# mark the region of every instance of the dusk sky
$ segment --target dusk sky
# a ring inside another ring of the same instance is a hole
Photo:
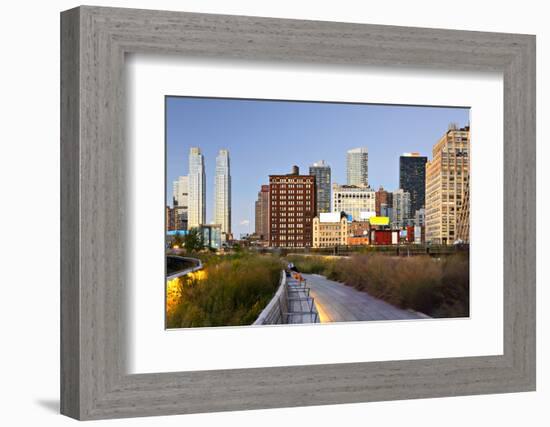
[[[348,149],[365,146],[369,151],[369,184],[376,189],[381,186],[390,191],[398,189],[399,175],[399,156],[405,152],[419,152],[431,159],[431,149],[452,122],[462,126],[469,124],[469,108],[396,106],[359,104],[327,103],[176,97],[168,97],[166,104],[167,181],[166,198],[168,206],[172,203],[172,184],[177,177],[188,173],[188,156],[190,147],[200,147],[205,159],[206,177],[207,223],[213,220],[215,159],[219,149],[226,148],[230,152],[232,187],[232,231],[235,237],[254,231],[254,203],[261,185],[269,182],[269,175],[289,173],[292,165],[299,165],[301,174],[308,174],[309,165],[324,159],[332,168],[332,183],[346,184],[346,153]]]

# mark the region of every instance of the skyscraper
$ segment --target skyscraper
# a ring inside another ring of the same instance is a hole
[[[413,216],[415,212],[425,206],[425,176],[427,157],[418,155],[420,153],[405,153],[400,157],[399,164],[399,187],[410,194],[411,208],[411,213]]]
[[[177,180],[173,182],[173,207],[171,210],[173,225],[173,230],[188,230],[188,205],[189,199],[188,195],[189,187],[189,181],[188,176],[180,176]]]
[[[399,190],[394,191],[392,195],[393,202],[392,209],[392,213],[391,224],[393,228],[400,228],[408,225],[412,225],[414,216],[415,215],[411,216],[411,203],[410,194],[402,189],[397,189]]]
[[[187,207],[188,205],[188,195],[189,183],[188,176],[180,176],[177,180],[173,182],[173,206],[176,207],[176,206]]]
[[[452,244],[457,238],[457,224],[459,212],[461,212],[464,204],[469,201],[463,199],[469,196],[468,186],[469,176],[470,131],[469,126],[459,129],[455,125],[451,125],[448,130],[432,149],[433,159],[426,164],[426,241],[438,244]],[[469,205],[465,207],[460,226],[462,240],[468,241],[465,230],[469,230]]]
[[[309,167],[309,175],[315,176],[316,193],[317,214],[321,213],[330,212],[331,204],[331,167],[323,160],[315,163]]]
[[[216,160],[215,185],[214,216],[214,223],[220,225],[222,236],[226,236],[231,234],[231,185],[230,164],[229,151],[225,149],[220,149]]]
[[[189,155],[189,169],[188,182],[189,186],[188,193],[188,225],[189,229],[198,227],[206,223],[206,183],[204,158],[199,147],[191,147]]]
[[[347,153],[347,185],[368,186],[368,151],[367,147],[361,147],[348,150]]]

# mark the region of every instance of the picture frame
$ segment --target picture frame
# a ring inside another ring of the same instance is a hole
[[[525,35],[340,23],[82,6],[61,13],[61,414],[82,420],[239,410],[525,391],[536,390],[535,269],[536,262],[535,213],[535,36]],[[125,258],[125,187],[129,176],[126,172],[124,59],[127,53],[173,54],[193,57],[280,60],[302,63],[350,66],[371,65],[502,72],[504,84],[504,260],[503,355],[489,356],[297,366],[146,374],[126,374],[126,340],[125,309],[127,266]]]

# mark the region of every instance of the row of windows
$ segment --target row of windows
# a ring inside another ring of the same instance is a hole
[[[327,231],[337,231],[341,229],[342,228],[338,225],[330,226],[325,225],[322,227],[322,231],[326,230]],[[314,224],[314,229],[317,230],[319,230],[319,226],[315,225]]]
[[[326,233],[322,233],[314,235],[316,236],[320,236],[315,238],[320,238],[321,240],[325,239],[326,240],[338,240],[346,236],[346,233],[337,233],[337,235]]]
[[[271,194],[273,195],[282,194],[309,194],[313,192],[309,189],[305,189],[299,190],[289,189],[288,191],[284,189],[282,189],[278,191],[275,189],[276,190],[271,190]]]
[[[309,216],[313,217],[314,214],[310,207],[306,209],[302,208],[298,208],[294,209],[294,207],[290,207],[286,209],[282,207],[277,211],[276,209],[272,209],[271,217],[274,218],[289,216],[290,217],[294,216],[299,217],[305,217],[303,216],[309,217]]]
[[[299,188],[305,186],[303,185],[310,186],[311,186],[314,180],[310,179],[288,178],[272,178],[269,183],[276,183],[278,187],[286,187],[293,188],[297,187]]]
[[[293,218],[289,218],[288,220],[284,219],[279,219],[279,224],[293,224],[291,223],[300,224],[307,223],[311,222],[311,218],[306,218],[302,220],[300,219],[293,220]],[[277,222],[276,220],[272,220],[271,224],[272,228],[277,226]]]
[[[301,223],[282,223],[282,221],[279,225],[279,228],[303,228],[305,224]]]
[[[289,196],[282,195],[284,196],[276,197],[278,196],[273,196],[272,199],[273,201],[280,200],[304,200],[304,195],[296,195],[298,196],[291,195],[287,195]],[[311,198],[311,196],[310,195],[306,195],[305,198],[306,200],[310,200]]]
[[[341,198],[360,198],[358,199],[366,198],[368,199],[375,198],[375,193],[365,193],[367,194],[361,193],[338,193],[334,192],[334,197]]]
[[[311,239],[306,239],[301,236],[296,236],[290,235],[284,236],[286,235],[281,235],[277,238],[271,239],[273,240],[277,240],[281,241],[288,240],[296,240],[301,241],[308,240],[308,241]]]
[[[295,206],[299,208],[303,208],[305,206],[310,207],[312,204],[310,200],[306,200],[305,202],[298,203],[288,202],[284,200],[278,201],[273,200],[275,201],[272,201],[272,206],[276,208],[278,206],[288,206],[291,211],[294,206]]]

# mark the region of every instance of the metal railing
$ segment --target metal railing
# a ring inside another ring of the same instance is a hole
[[[255,321],[253,325],[270,324],[284,324],[315,323],[319,323],[319,316],[315,305],[314,298],[310,296],[310,289],[307,285],[305,280],[301,281],[291,277],[291,275],[287,276],[287,272],[283,270],[281,273],[281,280],[280,285],[274,296]]]

